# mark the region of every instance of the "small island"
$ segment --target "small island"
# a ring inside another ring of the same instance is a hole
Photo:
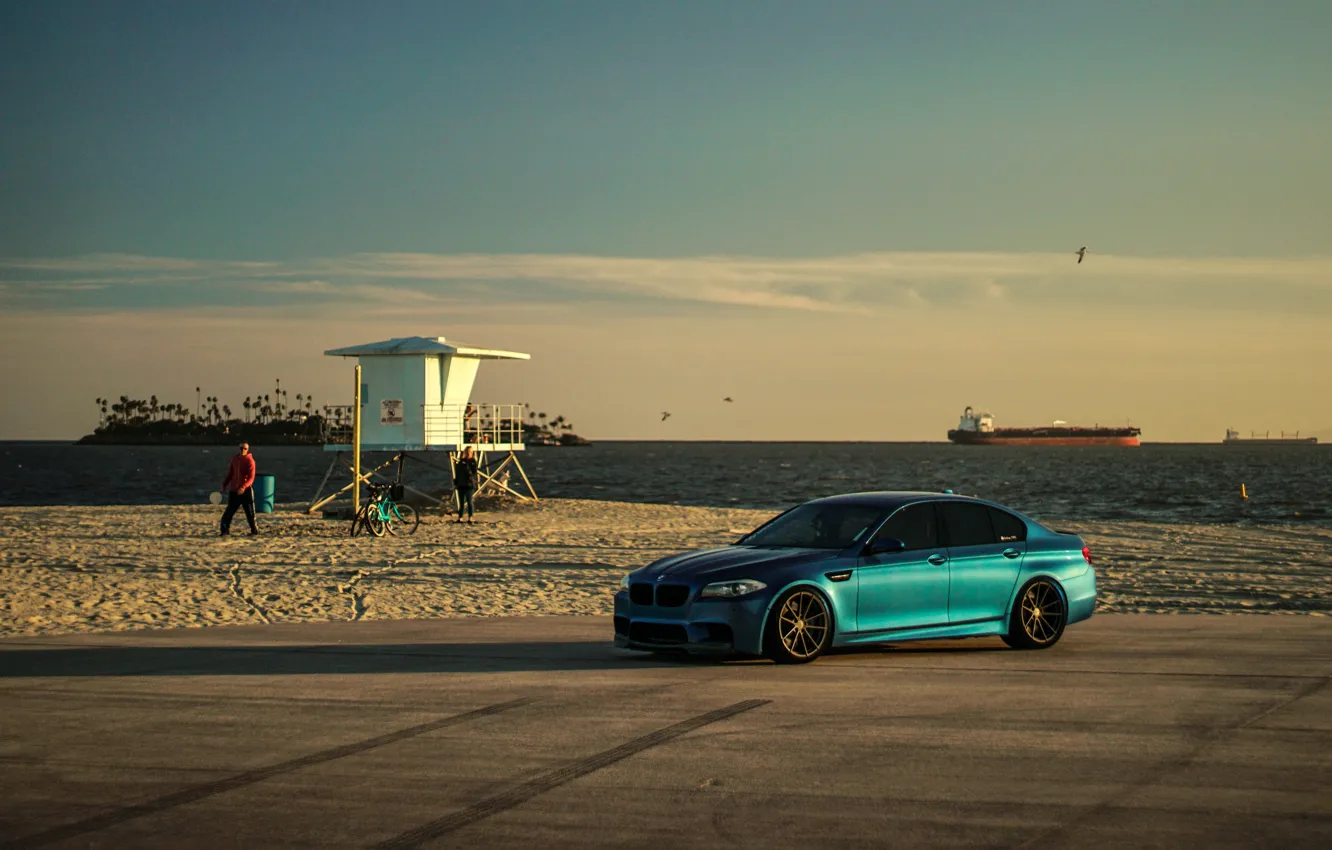
[[[192,407],[178,403],[161,401],[155,394],[144,400],[121,395],[118,400],[96,398],[99,417],[97,429],[76,442],[80,444],[133,445],[224,445],[243,440],[253,445],[324,445],[333,434],[349,431],[353,422],[351,405],[316,405],[312,395],[297,392],[294,405],[278,380],[274,391],[247,396],[240,405],[240,416],[216,396],[203,396],[201,388],[196,388],[196,404]],[[551,417],[524,404],[527,420],[520,424],[525,444],[535,446],[585,446],[591,443],[573,432],[573,425],[561,415]]]

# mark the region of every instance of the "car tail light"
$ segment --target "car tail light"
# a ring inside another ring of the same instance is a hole
[[[1082,550],[1082,554],[1088,565],[1092,565],[1092,558],[1090,548],[1089,546],[1084,546]]]

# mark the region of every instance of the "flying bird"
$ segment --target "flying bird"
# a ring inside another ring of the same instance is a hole
[[[1082,263],[1086,250],[1087,250],[1086,246],[1082,246],[1076,253],[1078,257],[1078,264]]]
[[[733,399],[732,398],[728,396],[723,399],[724,402],[728,403],[732,403]]]
[[[663,422],[671,416],[671,414],[672,413],[663,411],[661,421],[664,421]]]

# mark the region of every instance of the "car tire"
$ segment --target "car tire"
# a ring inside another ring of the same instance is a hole
[[[821,594],[809,587],[799,586],[784,592],[772,606],[764,633],[764,654],[778,664],[794,664],[809,663],[823,654],[831,644],[834,631],[833,615],[829,604]]]
[[[1046,649],[1058,642],[1064,631],[1068,617],[1068,608],[1066,598],[1062,590],[1052,578],[1036,578],[1025,584],[1016,597],[1010,617],[1008,631],[1000,637],[1010,647],[1016,649]]]

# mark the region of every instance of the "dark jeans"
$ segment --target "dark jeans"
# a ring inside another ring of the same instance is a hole
[[[238,508],[243,508],[252,534],[258,532],[255,519],[253,487],[246,489],[243,493],[229,492],[228,505],[221,519],[221,534],[228,534],[232,520]]]
[[[458,488],[457,493],[459,502],[458,517],[460,520],[465,507],[469,519],[474,515],[474,508],[473,501],[474,489],[468,488]]]

